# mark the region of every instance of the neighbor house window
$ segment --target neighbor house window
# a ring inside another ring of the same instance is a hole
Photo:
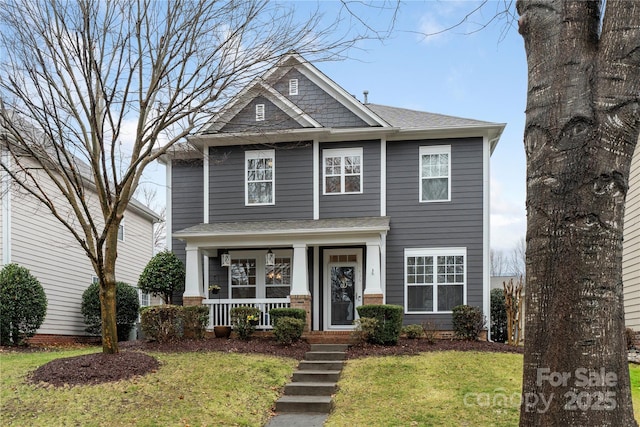
[[[249,151],[245,152],[246,175],[245,187],[246,195],[245,201],[246,205],[269,205],[275,203],[274,198],[275,183],[274,170],[275,150],[265,150],[263,151]]]
[[[420,147],[420,201],[424,202],[443,201],[450,201],[451,177],[450,173],[451,169],[450,156],[451,150],[451,146],[430,146],[426,147]]]
[[[298,79],[290,79],[289,82],[289,95],[298,95]]]
[[[140,306],[143,307],[149,306],[151,305],[151,301],[150,294],[142,291],[140,291]]]
[[[285,298],[290,295],[291,277],[291,257],[276,257],[275,262],[273,266],[265,266],[265,290],[267,298]]]
[[[265,119],[265,105],[263,104],[257,104],[256,107],[256,121],[264,121]]]
[[[236,258],[232,257],[230,269],[231,287],[231,298],[256,298],[256,271],[257,263],[255,258]]]
[[[446,249],[405,249],[405,312],[413,313],[451,312],[454,306],[465,304],[466,282],[466,248],[448,248]]]
[[[118,241],[124,241],[125,237],[125,229],[124,218],[120,223],[118,229],[118,235],[117,237]]]
[[[349,149],[331,149],[323,150],[324,180],[324,194],[337,194],[362,193],[362,148],[351,148]]]

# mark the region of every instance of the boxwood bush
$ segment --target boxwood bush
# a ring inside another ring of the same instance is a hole
[[[207,307],[202,305],[196,306],[163,305],[161,306],[154,306],[144,307],[140,310],[141,318],[141,328],[146,338],[153,341],[164,342],[183,339],[184,338],[193,338],[200,339],[204,337],[209,318],[209,311]]]
[[[306,322],[299,318],[284,316],[286,317],[279,317],[273,329],[274,336],[277,342],[281,344],[289,345],[299,340],[303,333]]]
[[[25,339],[33,336],[44,320],[47,308],[47,301],[44,289],[37,279],[25,268],[13,263],[5,266],[0,272],[0,345],[21,345]]]
[[[356,308],[360,317],[375,318],[377,322],[374,333],[369,337],[369,341],[374,344],[391,345],[396,345],[398,341],[401,332],[402,326],[403,307],[395,305],[363,305]]]
[[[278,320],[285,317],[289,317],[299,319],[306,323],[306,310],[299,308],[276,308],[269,310],[269,313],[271,324],[275,327]]]
[[[453,327],[456,337],[466,340],[477,340],[480,333],[484,327],[486,322],[481,310],[477,307],[466,305],[459,305],[454,307],[452,317]]]
[[[260,309],[250,306],[241,306],[232,308],[231,307],[230,314],[233,330],[237,333],[239,338],[243,340],[249,340],[255,330],[255,326],[259,321],[261,313]]]
[[[116,282],[116,319],[118,340],[123,341],[127,340],[130,332],[134,326],[138,318],[138,314],[140,306],[138,293],[137,289],[123,282]],[[82,298],[81,312],[87,326],[84,330],[93,335],[101,335],[101,308],[99,295],[100,289],[99,283],[93,283],[84,292]]]
[[[494,341],[503,343],[507,341],[507,317],[504,293],[503,289],[493,289],[490,293],[490,303],[491,319],[490,323],[491,333],[491,339]]]

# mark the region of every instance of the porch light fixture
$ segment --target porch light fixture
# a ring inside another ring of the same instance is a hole
[[[268,266],[274,266],[275,264],[275,254],[269,249],[266,255],[265,260],[265,264]]]
[[[225,250],[226,251],[221,254],[221,266],[224,267],[229,267],[231,264],[231,258],[229,253]]]

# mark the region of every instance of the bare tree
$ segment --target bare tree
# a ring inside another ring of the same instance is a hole
[[[504,276],[507,272],[508,263],[504,251],[496,249],[490,249],[490,262],[491,276]]]
[[[526,275],[525,267],[526,263],[526,241],[524,237],[521,237],[518,241],[513,247],[510,252],[510,256],[508,261],[509,267],[508,266],[509,274],[515,277],[525,277]]]
[[[631,399],[625,338],[622,278],[621,272],[623,217],[631,161],[640,129],[640,2],[623,0],[590,1],[518,0],[519,30],[524,39],[528,65],[528,87],[524,141],[527,160],[527,223],[526,333],[520,426],[631,426],[636,425]]]
[[[316,57],[322,52],[335,57],[357,39],[338,19],[325,26],[321,13],[311,11],[302,23],[285,3],[262,0],[243,0],[224,2],[205,0],[116,0],[112,1],[4,0],[0,12],[0,127],[4,128],[1,142],[7,155],[2,157],[1,167],[14,181],[46,207],[71,233],[87,254],[99,279],[102,310],[103,352],[118,352],[115,313],[115,268],[118,227],[145,168],[196,127],[239,88],[260,74],[291,50]],[[132,141],[123,141],[123,128],[130,123],[136,130]],[[43,186],[43,177],[51,181],[54,186]]]
[[[145,205],[159,215],[160,220],[153,224],[153,233],[152,242],[154,250],[154,254],[162,251],[167,248],[166,221],[166,205],[160,204],[158,200],[157,187],[153,187],[142,182],[141,182],[133,196],[140,200]]]

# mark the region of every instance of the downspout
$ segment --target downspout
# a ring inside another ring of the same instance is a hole
[[[490,302],[490,184],[490,141],[486,135],[483,139],[483,311],[487,320],[487,340],[491,342],[491,334],[490,327],[491,323]]]
[[[2,259],[1,261],[3,266],[11,262],[11,181],[9,175],[3,168],[0,172],[0,207],[2,210]],[[3,150],[2,153],[2,163],[8,167],[10,162],[10,157],[7,151]]]

